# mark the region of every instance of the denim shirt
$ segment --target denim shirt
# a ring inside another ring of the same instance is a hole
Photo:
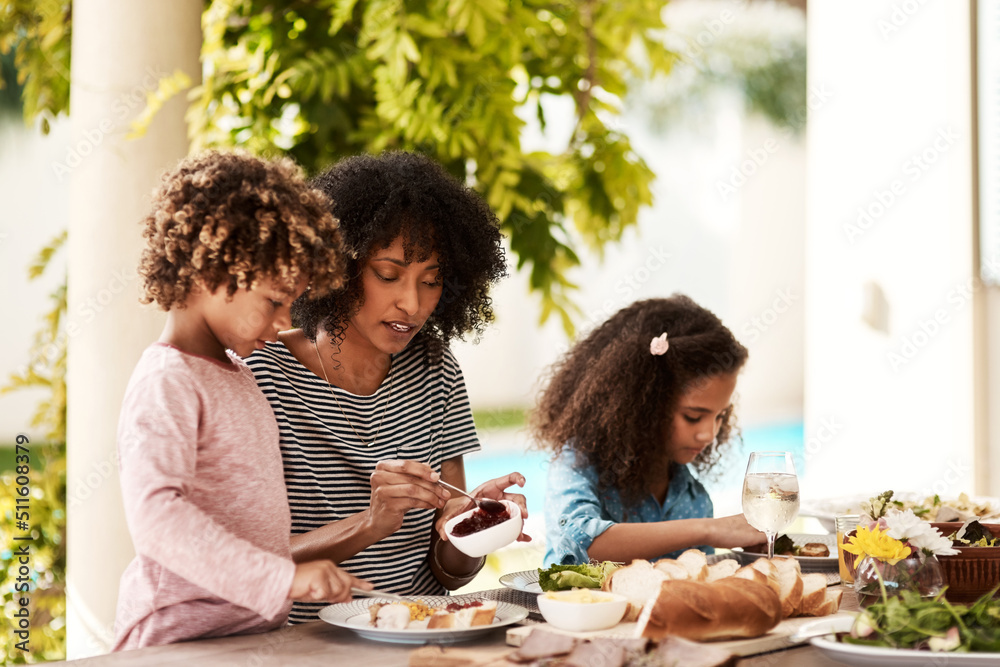
[[[594,539],[616,523],[648,523],[682,519],[713,517],[713,504],[703,485],[693,477],[687,465],[672,465],[672,477],[662,506],[651,494],[636,505],[624,507],[617,489],[598,490],[598,475],[592,466],[578,462],[575,451],[564,449],[549,466],[545,502],[546,552],[543,565],[588,563],[590,559],[587,552]],[[684,549],[665,554],[659,558],[672,558],[682,553]],[[711,546],[698,546],[707,553],[715,553]]]

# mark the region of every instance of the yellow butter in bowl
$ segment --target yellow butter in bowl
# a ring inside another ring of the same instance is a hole
[[[570,603],[585,604],[590,604],[608,602],[615,599],[611,594],[596,592],[589,589],[573,589],[575,590],[550,592],[545,594],[548,599]]]

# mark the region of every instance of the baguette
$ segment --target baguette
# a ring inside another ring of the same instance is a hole
[[[688,549],[678,556],[676,560],[688,573],[688,578],[693,581],[702,581],[706,579],[708,574],[708,565],[705,553],[697,549]]]
[[[706,581],[710,582],[729,577],[734,575],[740,568],[739,562],[734,559],[726,558],[715,563],[709,566]]]
[[[644,606],[656,593],[661,582],[668,579],[668,575],[662,570],[656,568],[646,560],[635,560],[629,565],[617,569],[607,576],[602,586],[602,590],[623,595],[628,598],[628,605],[623,621],[628,622],[636,620]]]
[[[803,588],[800,604],[794,615],[810,616],[816,615],[816,612],[824,602],[826,598],[827,583],[826,576],[820,573],[804,574],[802,577]]]
[[[777,594],[767,586],[754,581],[735,578],[727,578],[712,583],[670,580],[661,582],[658,594],[644,609],[638,620],[638,635],[658,641],[669,634],[697,641],[715,639],[756,637],[767,633],[781,621],[781,603]]]
[[[777,557],[772,560],[777,572],[777,579],[779,586],[779,597],[782,607],[782,618],[790,617],[794,615],[801,604],[803,588],[803,583],[798,562],[795,558]]]

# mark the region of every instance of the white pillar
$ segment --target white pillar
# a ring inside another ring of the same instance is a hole
[[[186,154],[188,146],[183,93],[162,107],[144,138],[127,140],[130,122],[145,108],[147,93],[156,90],[159,79],[181,69],[196,83],[200,80],[201,0],[78,0],[73,3],[71,118],[73,131],[65,168],[71,181],[68,268],[68,407],[67,546],[68,658],[80,658],[110,649],[119,577],[134,553],[123,515],[116,456],[116,426],[124,388],[141,351],[158,336],[163,321],[153,308],[140,306],[136,265],[142,242],[139,226],[161,173]]]
[[[952,496],[974,490],[976,457],[975,404],[974,308],[970,280],[974,275],[974,235],[972,173],[973,148],[970,2],[891,3],[866,0],[815,0],[809,3],[808,35],[810,116],[808,120],[806,270],[806,426],[807,474],[802,484],[803,499],[849,493],[875,494],[888,489]]]

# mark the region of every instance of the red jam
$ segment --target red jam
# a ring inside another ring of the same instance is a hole
[[[494,514],[485,512],[481,509],[477,508],[473,514],[460,522],[452,529],[451,533],[457,537],[463,537],[490,528],[510,519],[511,517],[509,510],[505,508],[502,512]]]
[[[472,601],[464,604],[456,603],[451,603],[446,606],[445,609],[448,612],[456,612],[462,609],[476,607],[482,607],[482,602],[478,601]]]

